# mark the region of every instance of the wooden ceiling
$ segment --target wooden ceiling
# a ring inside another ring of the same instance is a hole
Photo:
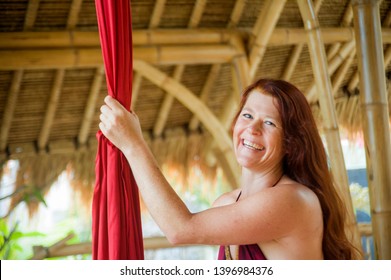
[[[189,139],[191,135],[198,137],[199,152],[204,153],[207,164],[233,164],[224,160],[224,152],[230,150],[230,141],[227,131],[241,91],[245,85],[240,60],[246,59],[249,63],[250,79],[265,77],[286,79],[298,86],[306,95],[319,121],[318,101],[305,30],[297,1],[245,0],[132,0],[134,66],[132,107],[139,116],[146,137],[157,155],[169,145],[164,142],[179,136]],[[94,152],[96,145],[95,135],[98,129],[99,109],[107,92],[94,4],[94,0],[0,0],[0,158],[2,162],[8,159],[75,153],[84,149]],[[338,116],[341,126],[354,131],[360,131],[358,74],[350,0],[316,0],[314,4],[325,46]],[[385,67],[385,75],[390,70],[391,50],[391,31],[390,0],[380,1],[380,16],[382,20]],[[212,147],[220,147],[219,152]]]

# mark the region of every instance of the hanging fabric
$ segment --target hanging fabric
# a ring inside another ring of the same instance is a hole
[[[116,260],[132,259],[137,260],[144,259],[143,242],[138,189],[132,173],[125,156],[99,131],[97,134],[98,146],[95,169],[96,177],[92,208],[92,251],[93,259],[105,260],[109,259]],[[131,17],[130,0],[95,0],[100,39],[106,75],[108,94],[115,98],[126,108],[130,108],[132,91],[132,69],[133,65]]]

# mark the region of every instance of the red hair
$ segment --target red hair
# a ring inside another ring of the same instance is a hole
[[[345,232],[345,227],[346,207],[335,189],[333,177],[329,170],[327,160],[327,156],[310,107],[304,95],[297,87],[283,80],[264,79],[260,79],[248,87],[244,90],[238,111],[234,119],[232,126],[233,127],[251,92],[257,90],[264,94],[270,95],[274,97],[277,104],[275,104],[279,112],[281,118],[284,135],[283,143],[285,151],[285,155],[283,161],[283,168],[285,175],[301,184],[306,186],[312,190],[318,197],[322,209],[324,230],[322,248],[325,259],[351,259],[358,258],[360,253],[351,243],[348,239]]]

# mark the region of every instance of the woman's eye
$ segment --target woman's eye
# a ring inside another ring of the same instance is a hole
[[[269,121],[265,121],[264,123],[268,125],[270,125],[276,127],[276,126],[273,122]]]
[[[242,116],[249,119],[252,118],[252,115],[247,113],[243,113],[245,114],[242,114]]]

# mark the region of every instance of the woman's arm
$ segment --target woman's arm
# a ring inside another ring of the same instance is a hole
[[[255,243],[269,241],[286,235],[304,220],[302,215],[306,212],[304,202],[296,192],[292,192],[289,188],[275,188],[257,193],[236,203],[213,208],[195,214],[191,213],[180,198],[171,187],[160,170],[157,163],[143,138],[137,115],[129,112],[110,96],[105,98],[106,105],[102,106],[100,129],[106,137],[124,153],[130,165],[144,201],[152,216],[167,237],[170,242],[176,244],[182,243],[203,244],[236,244]]]

